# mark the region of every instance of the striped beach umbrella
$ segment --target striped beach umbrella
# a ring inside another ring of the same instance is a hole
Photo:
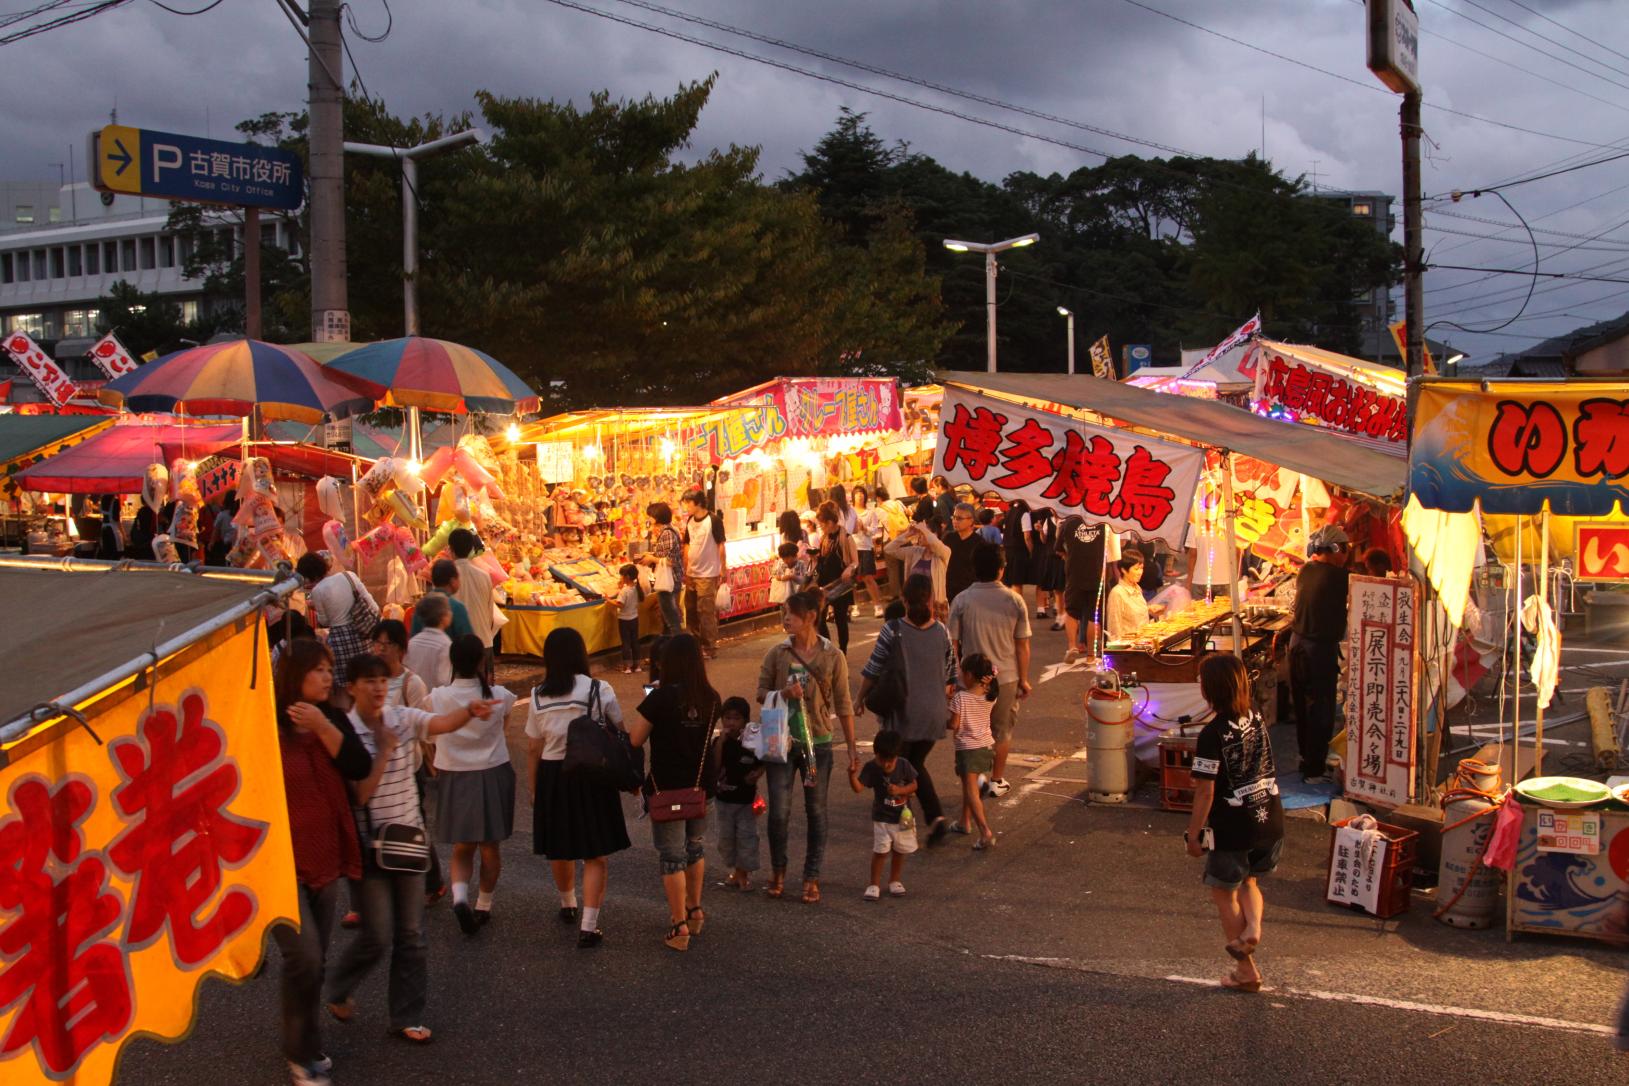
[[[308,356],[292,348],[249,339],[238,339],[186,349],[164,356],[104,385],[97,394],[104,404],[137,412],[173,412],[191,415],[249,416],[258,404],[262,418],[316,423],[326,414],[340,416],[371,410],[374,400],[348,386]]]
[[[420,337],[409,337],[368,344],[326,362],[326,368],[343,375],[340,379],[368,392],[385,405],[441,412],[481,411],[504,414],[537,410],[539,396],[509,369],[486,353],[452,342]]]

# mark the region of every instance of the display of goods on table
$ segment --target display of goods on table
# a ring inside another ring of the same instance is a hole
[[[1196,600],[1182,612],[1148,623],[1137,630],[1130,637],[1114,642],[1114,647],[1124,646],[1138,651],[1158,652],[1177,640],[1228,616],[1231,612],[1230,601],[1224,597],[1210,601]]]

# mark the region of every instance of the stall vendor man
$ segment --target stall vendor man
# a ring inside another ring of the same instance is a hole
[[[1289,655],[1292,701],[1296,718],[1300,770],[1308,783],[1326,782],[1328,750],[1335,724],[1340,645],[1346,631],[1349,537],[1339,526],[1327,525],[1314,532],[1308,540],[1308,561],[1298,574]]]

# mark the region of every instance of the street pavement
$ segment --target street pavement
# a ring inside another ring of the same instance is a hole
[[[1008,1079],[1029,1074],[1075,1082],[1500,1083],[1626,1083],[1629,1057],[1612,1053],[1609,1024],[1626,979],[1623,952],[1587,942],[1454,930],[1430,920],[1430,898],[1417,894],[1410,913],[1385,922],[1322,903],[1329,830],[1319,820],[1291,818],[1282,867],[1265,885],[1268,908],[1260,964],[1269,985],[1259,997],[1222,992],[1214,983],[1230,966],[1197,866],[1180,844],[1185,816],[1140,806],[1087,805],[1081,784],[1031,783],[991,805],[999,846],[975,854],[964,837],[910,858],[905,898],[864,903],[870,799],[848,791],[839,752],[821,905],[716,890],[709,878],[707,929],[682,956],[659,943],[667,921],[647,823],[629,820],[633,848],[612,858],[603,948],[583,953],[561,923],[546,864],[530,854],[530,797],[522,797],[491,924],[473,939],[461,936],[445,903],[428,914],[433,1044],[419,1048],[385,1035],[383,965],[358,994],[358,1021],[325,1029],[336,1083],[580,1081],[767,1082]],[[137,1041],[124,1054],[120,1083],[274,1083],[284,1080],[276,1036],[276,951],[262,976],[243,985],[206,984],[194,1033],[179,1046]],[[1072,670],[1041,684],[1023,711],[1017,743],[1025,770],[1081,748],[1083,675]],[[751,695],[772,631],[731,636],[710,673],[721,693]],[[880,623],[858,621],[849,654],[856,678]],[[1062,656],[1062,634],[1037,629],[1035,673]],[[499,678],[523,694],[537,672],[523,662],[505,663]],[[610,674],[626,713],[640,698],[637,677]],[[524,702],[508,723],[516,765],[523,764]],[[802,813],[793,818],[793,890],[801,858]],[[948,746],[930,763],[937,779],[951,780]]]

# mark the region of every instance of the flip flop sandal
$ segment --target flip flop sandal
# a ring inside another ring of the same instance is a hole
[[[785,890],[784,883],[784,876],[777,878],[772,878],[766,886],[764,891],[767,896],[773,899],[780,899],[784,897]]]
[[[409,1027],[394,1031],[395,1036],[410,1043],[421,1045],[430,1043],[433,1038],[433,1032],[427,1027],[421,1025]]]
[[[802,898],[802,901],[807,904],[816,904],[820,902],[821,898],[820,890],[817,882],[813,880],[809,880],[805,882]]]
[[[1243,961],[1251,956],[1259,944],[1259,940],[1245,940],[1241,939],[1229,942],[1224,947],[1225,952],[1237,961]]]
[[[1220,980],[1220,988],[1228,991],[1246,994],[1260,993],[1263,982],[1259,979],[1251,981],[1244,981],[1229,973]]]
[[[350,1023],[355,1017],[355,1006],[352,1000],[348,999],[342,1002],[326,1002],[326,1007],[331,1016],[336,1020],[343,1023]]]

